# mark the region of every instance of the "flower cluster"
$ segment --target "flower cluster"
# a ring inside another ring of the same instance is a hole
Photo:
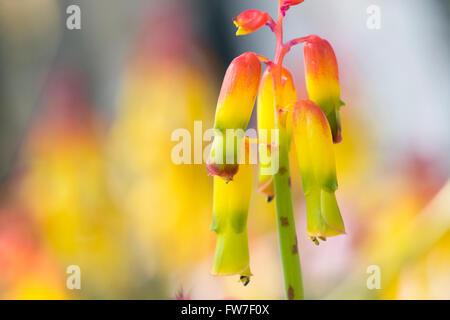
[[[216,132],[207,167],[210,174],[214,176],[214,201],[212,229],[217,233],[217,242],[212,271],[216,275],[239,274],[246,284],[250,276],[248,241],[247,236],[247,218],[252,186],[252,165],[245,161],[250,150],[256,146],[242,135],[230,137],[224,133],[228,129],[246,129],[256,100],[257,104],[259,179],[258,190],[270,200],[275,199],[290,186],[278,186],[274,178],[277,174],[289,176],[288,168],[280,167],[278,172],[269,174],[265,171],[278,156],[278,149],[290,150],[291,140],[294,140],[307,208],[307,234],[315,244],[328,237],[345,233],[344,225],[335,196],[338,187],[336,174],[333,144],[342,140],[339,110],[344,104],[340,98],[340,91],[338,66],[334,51],[329,42],[314,34],[282,43],[282,21],[287,9],[304,1],[302,0],[280,0],[278,22],[274,21],[267,12],[249,10],[242,13],[232,20],[238,29],[236,35],[250,34],[267,24],[277,37],[277,49],[274,61],[251,52],[246,52],[232,61],[226,72],[217,105],[214,128]],[[306,83],[309,99],[299,101],[291,73],[282,63],[284,56],[292,46],[304,42],[304,58]],[[274,139],[273,134],[279,131],[282,139]],[[261,62],[267,66],[261,77]],[[294,295],[291,285],[287,296]],[[276,209],[282,208],[282,203]]]

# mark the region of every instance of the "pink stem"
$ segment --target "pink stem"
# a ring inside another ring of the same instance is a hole
[[[310,35],[308,36],[302,37],[291,40],[286,43],[285,46],[289,48],[289,49],[293,46],[308,40],[313,36]]]
[[[276,126],[279,130],[280,140],[278,146],[280,168],[285,168],[285,173],[280,170],[274,175],[275,202],[277,214],[277,224],[285,290],[285,294],[288,299],[304,299],[300,262],[297,247],[297,242],[291,190],[290,187],[289,156],[288,141],[286,130],[281,123],[279,110],[283,107],[280,104],[281,99],[282,73],[282,65],[285,54],[289,51],[287,46],[283,45],[283,21],[284,13],[282,5],[284,1],[280,0],[278,11],[278,20],[274,30],[276,38],[276,48],[274,65],[268,67],[273,68],[273,79],[275,96],[274,98],[276,121]],[[289,222],[288,226],[281,224],[282,219]],[[292,250],[295,245],[296,251]]]
[[[257,58],[262,62],[266,64],[268,67],[272,66],[274,64],[271,60],[266,57],[262,55],[256,54]]]

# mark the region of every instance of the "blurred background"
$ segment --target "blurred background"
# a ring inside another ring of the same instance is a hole
[[[148,0],[83,0],[0,0],[0,299],[104,299],[108,298],[143,299],[278,299],[284,297],[273,203],[266,204],[264,195],[253,192],[248,224],[252,280],[246,288],[234,277],[214,277],[209,273],[216,235],[209,231],[212,207],[212,181],[203,165],[176,165],[171,162],[172,131],[183,127],[193,132],[194,121],[203,120],[203,130],[212,127],[216,101],[226,67],[234,57],[247,50],[273,58],[274,38],[267,27],[249,36],[236,37],[232,19],[245,9],[260,9],[276,16],[277,0]],[[292,168],[294,199],[306,297],[312,299],[450,299],[450,32],[450,1],[402,0],[308,0],[290,10],[285,21],[285,35],[287,39],[314,33],[330,41],[339,61],[342,95],[346,105],[342,110],[343,142],[336,146],[339,187],[337,194],[348,235],[331,238],[317,247],[306,238],[305,207],[297,165]],[[287,57],[284,64],[292,70],[299,97],[306,99],[302,49],[298,46]],[[66,28],[67,6],[74,4],[81,8],[81,30]],[[81,272],[81,290],[69,290],[66,286],[69,265],[79,265]],[[372,29],[367,26],[370,5],[380,8],[380,29]],[[368,289],[371,266],[380,267],[381,289]]]

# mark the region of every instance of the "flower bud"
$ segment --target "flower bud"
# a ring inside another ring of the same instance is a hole
[[[258,147],[259,153],[259,182],[258,191],[266,195],[269,199],[274,196],[273,175],[271,168],[275,168],[272,162],[276,160],[271,158],[271,147],[275,147],[278,142],[272,133],[275,128],[275,117],[276,109],[274,103],[273,69],[267,68],[263,74],[258,93],[257,104],[257,115],[258,135],[260,143]],[[280,101],[278,107],[285,108],[297,100],[297,95],[291,74],[287,69],[283,68],[282,75]]]
[[[216,110],[214,127],[216,133],[207,165],[210,175],[216,175],[231,180],[238,170],[238,153],[243,137],[243,132],[246,128],[250,119],[256,96],[261,75],[261,65],[256,55],[251,52],[246,52],[233,60],[227,70],[223,82],[218,101]],[[228,136],[231,132],[232,137]]]
[[[213,222],[212,220],[211,230],[215,231],[217,235],[216,247],[212,269],[212,274],[217,275],[229,275],[240,274],[241,278],[248,279],[251,275],[249,264],[249,251],[248,246],[247,223],[248,212],[252,189],[253,171],[252,166],[248,158],[251,155],[253,146],[248,138],[242,139],[242,145],[245,146],[245,161],[240,166],[239,172],[235,176],[232,182],[227,183],[219,177],[214,177]]]
[[[334,194],[338,187],[336,175],[334,152],[331,133],[329,125],[325,116],[321,109],[314,102],[307,100],[296,102],[293,112],[293,133],[302,180],[303,191],[306,197],[307,221],[307,235],[318,245],[318,238],[324,240],[328,237],[346,233],[343,222]]]
[[[253,32],[259,29],[265,25],[270,19],[269,13],[251,9],[253,10],[247,10],[243,12],[233,19],[233,22],[238,29],[235,35],[245,35]]]
[[[338,68],[336,57],[332,48],[329,42],[315,35],[311,35],[305,40],[304,51],[304,57],[306,76],[306,82],[309,99],[316,103],[322,110],[326,116],[330,125],[334,143],[338,143],[342,140],[339,110],[343,103],[340,98],[340,90]]]

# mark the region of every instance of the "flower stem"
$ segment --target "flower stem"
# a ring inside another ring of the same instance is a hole
[[[286,298],[291,299],[303,299],[304,297],[301,269],[297,241],[291,190],[288,147],[288,140],[285,128],[279,128],[280,141],[279,148],[279,170],[274,177],[275,197],[277,217],[277,225],[283,272]]]
[[[287,52],[283,43],[283,15],[280,9],[281,5],[281,0],[278,12],[278,19],[274,31],[276,37],[275,70],[273,79],[275,96],[275,106],[276,124],[279,134],[279,170],[274,176],[275,198],[277,217],[277,224],[282,266],[285,289],[285,295],[288,300],[295,300],[304,299],[303,285],[297,240],[291,190],[291,184],[289,162],[289,138],[287,134],[285,121],[278,111],[283,107],[280,104],[280,94],[282,71],[282,65],[284,56]]]

